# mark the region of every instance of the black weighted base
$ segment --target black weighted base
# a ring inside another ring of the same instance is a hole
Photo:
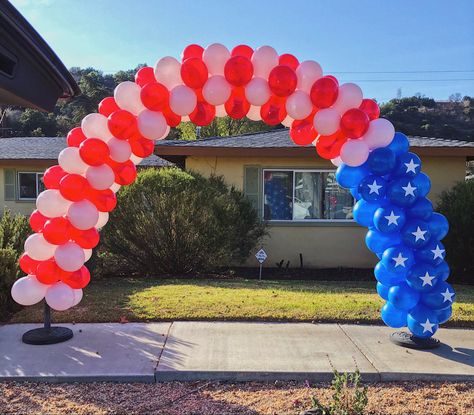
[[[73,333],[71,329],[64,327],[60,327],[56,326],[56,327],[45,328],[45,327],[30,330],[23,334],[22,341],[27,344],[36,345],[46,345],[60,343],[68,340],[73,337]]]
[[[395,332],[390,335],[390,340],[395,344],[399,346],[415,349],[433,349],[439,347],[441,343],[438,339],[432,338],[422,338],[416,337],[406,332]]]

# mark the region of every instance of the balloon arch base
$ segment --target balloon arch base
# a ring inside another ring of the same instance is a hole
[[[44,308],[44,327],[30,330],[24,333],[22,337],[22,341],[27,344],[36,345],[45,345],[61,343],[71,339],[73,336],[72,330],[68,328],[59,326],[51,327],[50,308],[45,301]]]
[[[417,337],[409,333],[402,331],[391,333],[390,337],[390,341],[395,344],[399,346],[414,349],[424,350],[438,348],[442,343],[437,339],[432,337],[428,338],[423,338]]]

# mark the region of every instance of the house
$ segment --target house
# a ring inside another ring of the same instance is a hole
[[[261,219],[267,221],[269,234],[262,243],[269,257],[267,263],[271,266],[282,260],[289,261],[294,266],[299,266],[301,253],[305,267],[372,267],[378,259],[366,248],[364,241],[365,229],[352,220],[353,199],[348,191],[337,186],[334,175],[335,168],[329,161],[319,158],[313,146],[299,147],[290,140],[287,128],[270,131],[231,137],[215,137],[189,141],[178,140],[158,142],[155,148],[155,154],[188,170],[192,170],[207,176],[214,174],[223,176],[228,184],[244,191],[255,207]],[[465,179],[467,160],[474,157],[474,142],[418,137],[410,137],[411,151],[422,157],[423,169],[432,179],[432,189],[429,196],[435,205],[441,192],[450,188],[457,182]],[[252,255],[246,265],[257,265]]]
[[[37,196],[44,188],[42,181],[43,172],[50,166],[57,164],[58,155],[67,145],[65,137],[13,137],[0,139],[0,184],[3,188],[0,192],[0,212],[7,208],[12,211],[28,215],[35,209],[35,200]],[[171,165],[168,161],[162,159],[155,155],[151,155],[140,163],[138,167],[161,167]]]

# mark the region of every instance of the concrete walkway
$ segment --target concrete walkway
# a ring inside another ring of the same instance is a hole
[[[474,330],[442,329],[435,335],[443,344],[439,348],[429,351],[420,351],[399,347],[391,343],[388,338],[393,329],[381,326],[293,323],[195,322],[175,322],[171,323],[86,324],[66,325],[74,331],[74,338],[62,344],[43,346],[32,346],[21,343],[21,334],[36,326],[29,324],[7,325],[0,327],[0,380],[22,380],[55,382],[68,381],[109,381],[146,382],[203,380],[258,381],[295,380],[326,381],[331,379],[333,369],[340,371],[352,371],[358,367],[366,381],[431,380],[474,381]]]

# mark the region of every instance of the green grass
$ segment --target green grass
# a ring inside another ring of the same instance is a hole
[[[380,323],[379,311],[383,301],[377,296],[374,282],[276,281],[262,281],[238,279],[227,280],[223,279],[207,280],[185,279],[162,280],[158,279],[117,279],[100,280],[90,284],[84,291],[84,298],[80,305],[68,311],[53,314],[53,322],[118,322],[122,316],[131,321],[202,320],[300,321]],[[474,327],[474,286],[456,285],[457,300],[455,304],[453,316],[448,325],[466,326]],[[9,322],[40,322],[42,317],[42,308],[40,304],[32,307],[26,307],[12,316]]]

